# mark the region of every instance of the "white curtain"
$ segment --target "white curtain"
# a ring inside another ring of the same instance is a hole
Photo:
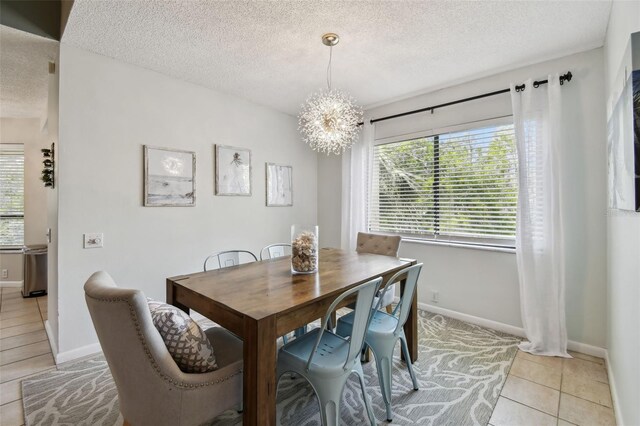
[[[534,89],[532,80],[525,81],[525,91],[516,92],[514,84],[510,85],[518,156],[519,186],[516,234],[516,250],[520,289],[521,315],[528,342],[522,342],[520,350],[540,355],[568,357],[565,312],[565,240],[562,216],[561,172],[559,168],[562,139],[561,92],[558,74],[547,77],[549,83]]]
[[[357,232],[367,232],[368,227],[367,220],[367,208],[369,189],[369,172],[371,165],[371,152],[374,136],[374,126],[369,123],[369,119],[365,117],[363,128],[360,134],[360,140],[354,144],[351,149],[343,154],[342,165],[342,210],[341,245],[344,250],[355,251]]]

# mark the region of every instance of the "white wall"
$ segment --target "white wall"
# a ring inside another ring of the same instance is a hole
[[[568,179],[565,194],[566,213],[571,219],[568,225],[569,276],[567,286],[567,321],[568,333],[571,340],[599,347],[605,347],[606,269],[605,204],[606,200],[605,141],[603,53],[601,48],[590,51],[518,69],[431,93],[417,96],[368,110],[365,117],[379,117],[510,87],[510,82],[521,82],[529,78],[543,78],[550,73],[572,71],[574,79],[562,88],[566,111],[565,121],[574,136],[563,145],[570,156],[564,167]],[[438,290],[440,295],[439,307],[521,328],[519,295],[515,254],[456,247],[446,247],[407,242],[403,242],[400,255],[417,259],[425,264],[418,291],[419,302],[430,304],[430,290]],[[472,121],[511,113],[510,98],[507,94],[437,110],[434,115],[422,114],[384,122],[376,126],[376,138],[387,137]],[[326,175],[340,174],[339,163],[321,158],[319,162],[319,174]],[[328,199],[331,193],[322,194],[319,189],[319,206],[335,205],[334,201]],[[320,222],[325,211],[320,209]],[[333,234],[340,230],[324,230]]]
[[[48,247],[48,313],[45,325],[53,353],[57,355],[58,341],[58,196],[60,159],[59,154],[59,140],[58,136],[59,122],[59,49],[56,53],[56,68],[55,73],[49,74],[47,108],[47,143],[55,143],[55,160],[54,169],[55,183],[54,187],[47,190],[46,214],[47,218],[47,225],[50,232],[50,237]]]
[[[610,379],[616,405],[617,422],[622,425],[640,425],[640,369],[638,362],[640,349],[640,214],[631,212],[608,211],[608,333],[607,346],[608,350]],[[640,31],[640,2],[614,2],[612,8],[604,49],[605,57],[606,85],[607,89],[605,100],[609,99],[613,91],[619,91],[614,84],[631,33]]]
[[[341,242],[340,226],[341,220],[341,193],[342,179],[341,172],[342,156],[318,154],[318,186],[317,190],[318,204],[318,223],[320,235],[320,243],[321,247],[341,247]]]
[[[0,253],[0,270],[7,270],[7,278],[0,278],[0,287],[7,286],[15,287],[20,286],[23,280],[23,257],[22,253],[14,253],[5,251]]]
[[[265,244],[289,240],[291,223],[317,221],[317,156],[299,138],[296,120],[292,117],[232,96],[226,95],[61,43],[60,67],[59,232],[58,274],[59,350],[66,358],[83,353],[82,348],[97,342],[84,299],[83,283],[96,270],[107,270],[120,286],[142,289],[149,297],[165,300],[165,278],[201,270],[204,257],[217,250],[239,248],[257,251]],[[143,144],[196,151],[197,160],[197,207],[143,207]],[[213,151],[214,143],[251,148],[253,172],[251,197],[232,197],[214,196]],[[265,208],[265,162],[293,165],[294,207]],[[86,232],[104,232],[104,248],[82,250],[82,235]]]

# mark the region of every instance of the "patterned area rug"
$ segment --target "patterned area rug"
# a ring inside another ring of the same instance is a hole
[[[400,361],[398,346],[394,364],[392,401],[394,412],[394,425],[484,425],[488,423],[511,364],[516,354],[519,338],[439,315],[419,311],[419,360],[414,366],[420,385],[420,391],[413,391],[410,377],[405,365]],[[110,426],[122,424],[115,386],[103,356],[96,356],[22,382],[26,425],[99,425]],[[320,426],[320,419],[317,400],[310,385],[302,378],[292,379],[286,374],[281,380],[278,393],[277,417],[280,424],[290,426]],[[365,424],[366,420],[361,391],[357,380],[354,375],[345,388],[341,410],[341,423],[349,425]],[[368,393],[371,397],[375,414],[380,424],[385,424],[385,411],[373,360],[364,367]],[[227,411],[212,422],[216,426],[241,425],[241,416],[234,411]]]

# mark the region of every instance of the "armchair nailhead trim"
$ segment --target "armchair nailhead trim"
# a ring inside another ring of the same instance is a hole
[[[141,327],[135,310],[129,300],[122,298],[97,298],[87,295],[87,297],[97,301],[113,303],[122,302],[127,303],[132,318],[137,332],[138,338],[142,344],[145,352],[153,367],[157,374],[165,381],[177,387],[189,390],[190,389],[205,387],[222,383],[242,373],[242,370],[236,372],[228,376],[212,381],[195,384],[186,383],[177,381],[165,374],[160,368],[152,355],[141,330]]]

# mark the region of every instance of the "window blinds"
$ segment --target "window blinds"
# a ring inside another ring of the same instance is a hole
[[[514,247],[517,194],[517,161],[513,125],[505,125],[479,128],[375,146],[373,152],[372,192],[369,203],[369,228],[373,231],[396,233],[417,238],[466,242]]]
[[[0,246],[22,246],[24,241],[24,154],[21,152],[0,152]]]

